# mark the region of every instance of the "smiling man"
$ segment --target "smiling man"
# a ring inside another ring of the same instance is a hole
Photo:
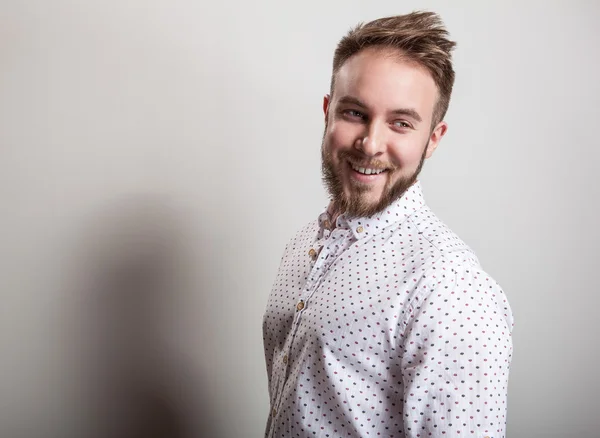
[[[445,117],[455,77],[450,56],[454,45],[437,14],[422,12],[376,20],[352,29],[339,43],[334,56],[330,94],[324,98],[325,131],[322,147],[322,171],[331,202],[319,217],[299,232],[286,247],[262,323],[269,384],[271,410],[266,429],[266,437],[505,437],[508,372],[512,353],[512,313],[501,287],[483,271],[474,253],[432,213],[425,203],[417,178],[425,160],[431,156],[447,131]]]

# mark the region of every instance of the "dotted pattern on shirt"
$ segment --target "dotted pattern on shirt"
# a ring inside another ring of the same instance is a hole
[[[473,252],[424,205],[420,185],[416,184],[384,213],[371,218],[351,219],[339,218],[335,229],[330,233],[323,225],[328,217],[325,213],[298,233],[287,246],[267,306],[263,323],[263,334],[272,410],[266,428],[266,437],[473,436],[503,437],[506,423],[506,392],[512,349],[511,335],[512,317],[506,297],[497,283],[481,269]]]

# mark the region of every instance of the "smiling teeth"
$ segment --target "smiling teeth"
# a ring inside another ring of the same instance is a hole
[[[375,175],[382,173],[385,169],[374,169],[359,167],[352,165],[351,167],[356,171],[363,174],[368,175],[374,174]]]

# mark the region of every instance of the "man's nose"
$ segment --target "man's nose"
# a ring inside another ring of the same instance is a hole
[[[356,148],[362,151],[366,155],[370,157],[374,157],[383,153],[385,141],[385,126],[383,123],[376,121],[372,121],[367,126],[363,137],[356,140]]]

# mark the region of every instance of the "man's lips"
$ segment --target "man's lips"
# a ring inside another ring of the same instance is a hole
[[[385,168],[369,166],[370,165],[359,165],[348,162],[352,177],[357,180],[363,182],[373,182],[379,179],[384,177],[385,173],[390,169]]]
[[[386,168],[369,166],[370,165],[362,165],[354,164],[350,163],[350,167],[356,172],[361,173],[364,175],[378,175],[382,172],[384,172],[387,170]]]

